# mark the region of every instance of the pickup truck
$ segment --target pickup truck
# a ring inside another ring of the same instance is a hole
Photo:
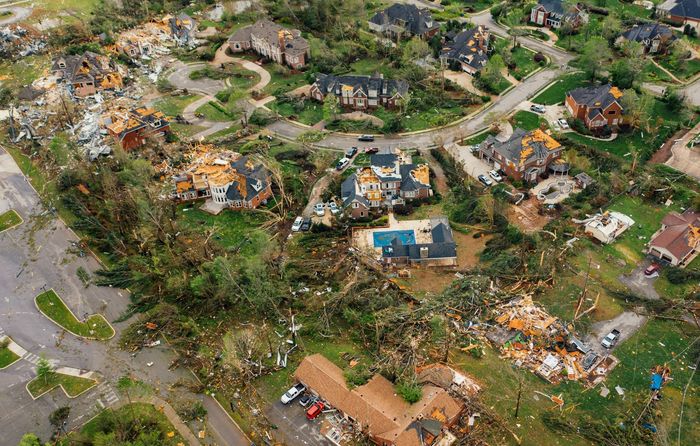
[[[303,393],[306,389],[303,384],[299,383],[289,389],[286,393],[282,395],[281,400],[282,404],[287,404],[294,400],[297,397]]]
[[[601,342],[601,344],[604,348],[609,349],[613,347],[618,341],[620,337],[620,331],[616,329],[613,329]]]

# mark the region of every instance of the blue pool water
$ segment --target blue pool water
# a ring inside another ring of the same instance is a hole
[[[389,246],[394,238],[398,238],[405,245],[410,245],[416,243],[415,234],[413,230],[396,230],[392,231],[373,232],[374,248],[381,248],[387,246]]]

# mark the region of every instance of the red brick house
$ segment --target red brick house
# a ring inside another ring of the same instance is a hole
[[[163,113],[152,108],[141,108],[132,110],[127,114],[114,114],[107,118],[106,123],[107,131],[124,150],[128,151],[138,147],[145,143],[147,138],[155,136],[164,136],[171,131],[169,126],[169,122]]]
[[[659,16],[668,18],[674,22],[692,26],[697,30],[700,31],[700,1],[696,0],[668,0],[657,6],[656,12]]]
[[[537,4],[531,9],[530,22],[549,28],[559,29],[564,22],[570,22],[574,27],[578,27],[588,19],[581,6],[575,5],[571,11],[566,11],[562,0],[539,0]]]
[[[596,87],[584,87],[575,89],[567,93],[565,101],[566,108],[573,117],[582,121],[591,130],[600,130],[603,126],[614,127],[619,126],[623,121],[623,108],[620,101],[623,94],[617,87],[608,84]]]
[[[344,109],[365,111],[375,109],[380,106],[387,108],[395,108],[408,92],[409,84],[402,80],[387,80],[380,74],[371,76],[353,75],[338,76],[323,74],[318,74],[316,80],[310,89],[310,97],[322,103],[328,94],[333,94],[338,98],[340,106]]]

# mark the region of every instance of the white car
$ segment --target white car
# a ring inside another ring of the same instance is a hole
[[[562,118],[561,118],[557,120],[562,129],[569,129],[569,125],[566,119]]]
[[[292,226],[291,229],[293,232],[297,232],[299,231],[301,227],[303,222],[303,218],[300,216],[298,216],[294,221]]]
[[[349,164],[350,160],[347,158],[344,157],[340,159],[336,165],[336,170],[341,171]]]
[[[501,182],[503,179],[501,175],[495,170],[492,170],[488,172],[490,177],[497,182]]]
[[[530,110],[537,113],[545,113],[546,111],[546,110],[545,106],[537,104],[533,104],[530,106]]]
[[[314,211],[317,216],[321,217],[325,215],[325,204],[323,203],[317,203],[314,207]]]
[[[340,213],[340,209],[339,208],[335,202],[331,201],[328,205],[328,207],[333,215]]]
[[[283,404],[288,404],[300,395],[306,390],[305,386],[302,384],[297,384],[292,387],[284,394],[282,396],[280,400]]]

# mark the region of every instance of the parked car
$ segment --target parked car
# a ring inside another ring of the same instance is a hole
[[[367,154],[375,154],[379,152],[379,148],[377,147],[368,147],[363,151]]]
[[[479,175],[478,178],[479,181],[487,187],[491,186],[493,183],[491,179],[484,175]]]
[[[307,407],[314,402],[315,398],[308,394],[304,394],[299,400],[299,404],[303,407]]]
[[[350,160],[347,158],[344,157],[340,159],[336,165],[336,170],[340,171],[342,170],[349,164]]]
[[[314,205],[314,212],[317,216],[321,217],[325,215],[325,204],[323,203],[316,203],[318,204]]]
[[[467,147],[469,148],[467,149],[471,152],[469,153],[474,153],[478,151],[479,147],[479,145],[471,145]]]
[[[352,147],[346,151],[346,158],[350,158],[349,159],[356,155],[358,151],[358,148],[356,147]]]
[[[311,226],[311,219],[306,217],[302,223],[300,230],[305,232],[309,230]]]
[[[561,127],[563,129],[569,129],[569,125],[566,119],[563,118],[559,118],[557,122]]]
[[[294,221],[292,226],[291,229],[293,232],[297,232],[299,231],[301,227],[303,222],[303,218],[300,216],[298,216]]]
[[[604,348],[609,349],[613,347],[618,341],[621,334],[619,330],[615,329],[613,329],[601,342],[601,344]]]
[[[499,182],[503,181],[503,179],[501,175],[495,170],[491,170],[490,172],[489,170],[489,176],[494,180],[497,182]]]
[[[364,134],[359,137],[358,136],[358,141],[367,142],[373,142],[375,138],[374,137],[373,135],[365,134]]]
[[[340,208],[339,208],[335,202],[331,201],[328,205],[328,207],[330,210],[332,215],[335,215],[341,212]]]
[[[546,110],[545,106],[537,104],[534,104],[530,106],[530,110],[537,113],[545,113],[546,111]]]
[[[661,267],[659,264],[655,263],[651,263],[644,271],[644,275],[651,278],[654,277],[658,277]]]
[[[306,390],[305,386],[300,383],[292,387],[284,394],[282,396],[280,400],[283,404],[288,404],[300,395]]]
[[[317,401],[307,410],[306,415],[307,419],[309,420],[313,420],[319,416],[325,408],[325,404],[321,401]]]

